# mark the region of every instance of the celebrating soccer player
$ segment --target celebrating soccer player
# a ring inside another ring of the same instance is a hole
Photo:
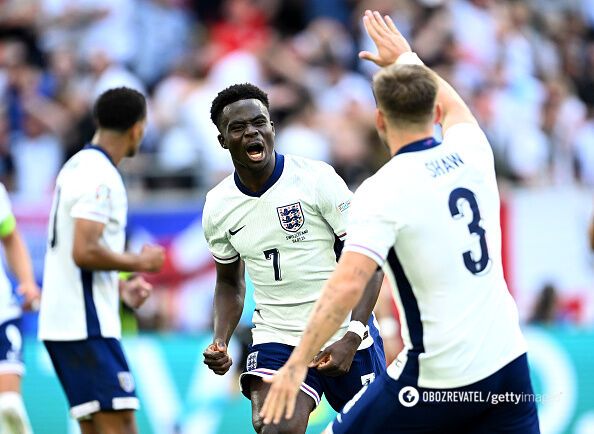
[[[164,262],[164,250],[158,246],[144,246],[140,254],[124,253],[127,212],[126,190],[116,165],[125,157],[131,157],[137,152],[143,137],[146,123],[146,103],[143,95],[129,88],[114,88],[100,95],[94,107],[94,114],[98,129],[92,142],[65,163],[57,178],[50,220],[39,323],[39,336],[44,342],[70,405],[71,415],[78,420],[83,434],[101,433],[134,434],[137,430],[133,411],[139,406],[135,393],[135,385],[120,344],[121,326],[119,315],[120,294],[125,303],[134,308],[140,306],[150,294],[152,287],[140,275],[123,282],[119,281],[118,272],[158,272]]]
[[[275,426],[264,426],[259,413],[270,386],[262,380],[273,375],[286,361],[301,337],[308,317],[325,281],[336,266],[336,254],[340,252],[345,234],[346,219],[352,194],[342,179],[325,163],[277,153],[274,149],[275,125],[270,121],[268,97],[261,89],[249,84],[233,85],[221,92],[212,103],[211,116],[220,133],[219,140],[222,147],[229,150],[236,171],[208,193],[203,213],[203,225],[208,244],[216,262],[217,275],[214,306],[214,341],[204,352],[204,362],[216,373],[221,375],[228,371],[232,363],[227,346],[242,312],[245,292],[244,263],[255,288],[256,307],[253,317],[252,344],[241,379],[242,391],[252,401],[252,424],[258,433],[305,433],[310,412],[319,404],[323,392],[337,411],[363,387],[386,369],[383,345],[371,313],[377,299],[382,276],[380,271],[371,279],[369,290],[352,312],[348,321],[341,321],[335,333],[322,343],[324,350],[308,360],[310,367],[298,386],[295,417],[290,420],[277,420]]]
[[[366,30],[377,46],[378,54],[362,52],[360,56],[383,67],[372,80],[377,103],[376,128],[394,157],[373,176],[363,183],[353,198],[348,236],[342,256],[313,311],[302,339],[284,367],[271,379],[270,389],[262,410],[265,423],[274,423],[293,416],[300,384],[306,376],[309,360],[335,331],[364,292],[365,285],[380,264],[396,290],[396,296],[403,324],[402,331],[405,348],[386,372],[348,403],[326,431],[333,433],[482,433],[535,434],[540,431],[527,364],[526,347],[518,322],[517,309],[504,280],[502,267],[498,193],[490,145],[469,109],[454,89],[421,62],[389,17],[367,11],[363,19]],[[445,397],[473,391],[474,403],[432,402],[426,397],[441,396],[444,390],[456,392]],[[478,399],[491,393],[500,396],[512,395],[527,398],[497,404]],[[444,137],[441,143],[432,137],[435,122],[441,123]]]

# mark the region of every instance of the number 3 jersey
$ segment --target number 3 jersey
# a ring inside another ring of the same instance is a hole
[[[486,137],[476,124],[460,123],[447,129],[442,144],[430,138],[412,143],[404,147],[372,177],[365,181],[355,193],[350,212],[349,234],[344,250],[362,253],[382,266],[393,287],[402,322],[402,335],[406,347],[387,371],[394,378],[406,377],[423,388],[452,388],[472,384],[494,373],[527,350],[519,327],[517,309],[504,280],[501,257],[500,206],[492,152]]]
[[[118,273],[114,271],[96,271],[79,268],[73,260],[72,252],[76,219],[89,220],[105,224],[100,240],[101,244],[115,252],[122,253],[125,245],[125,230],[127,218],[127,196],[121,176],[108,154],[98,146],[88,145],[65,163],[57,178],[48,231],[49,239],[46,251],[38,333],[40,340],[63,341],[80,340],[92,337],[120,338]]]
[[[345,237],[346,216],[352,194],[333,168],[325,163],[277,153],[274,172],[260,192],[254,193],[245,188],[236,174],[229,176],[208,193],[203,212],[203,228],[210,250],[217,262],[225,264],[243,259],[255,288],[254,295],[256,306],[253,316],[253,344],[276,342],[296,346],[306,326],[312,307],[320,295],[323,285],[336,266],[335,241]],[[327,344],[334,342],[344,334],[348,325],[346,320],[342,327]],[[368,337],[361,347],[366,347],[371,344]]]

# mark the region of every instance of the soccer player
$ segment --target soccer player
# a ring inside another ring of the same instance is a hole
[[[516,306],[503,279],[498,195],[492,151],[487,140],[467,106],[453,88],[423,65],[389,18],[366,11],[363,23],[378,49],[378,54],[363,52],[360,56],[384,67],[374,76],[373,89],[377,102],[376,127],[394,157],[356,191],[351,208],[348,238],[341,258],[312,314],[302,340],[286,364],[274,377],[262,413],[266,423],[292,417],[298,387],[305,375],[309,359],[340,324],[347,313],[361,296],[365,285],[379,263],[394,286],[402,321],[402,332],[405,348],[383,374],[344,407],[327,431],[333,433],[497,433],[534,434],[540,432],[526,357],[526,346],[519,326]],[[441,143],[432,138],[434,123],[440,121],[444,136]],[[465,402],[431,402],[431,392],[441,400],[465,397]]]
[[[27,310],[35,309],[39,299],[39,290],[35,281],[30,255],[17,227],[15,218],[11,210],[11,205],[4,185],[0,184],[0,237],[9,267],[16,276],[19,284],[16,292],[23,296],[23,307],[14,294],[3,267],[0,267],[0,432],[11,434],[28,434],[32,432],[29,420],[22,399],[20,389],[24,367],[22,359],[22,349],[23,341],[20,329],[20,320],[23,308]]]
[[[296,417],[289,421],[277,421],[277,426],[264,426],[259,414],[268,390],[268,384],[261,380],[270,376],[285,363],[304,330],[306,320],[324,283],[336,265],[336,257],[345,235],[345,218],[352,194],[342,180],[330,166],[321,162],[274,152],[274,124],[270,121],[268,97],[262,90],[250,84],[233,85],[220,92],[212,103],[211,118],[220,132],[218,138],[222,147],[229,150],[236,171],[208,192],[203,212],[204,233],[216,263],[217,274],[214,305],[214,341],[204,352],[204,362],[219,376],[228,371],[233,362],[226,349],[242,312],[245,294],[244,263],[255,288],[254,297],[256,306],[253,316],[252,342],[245,370],[241,377],[242,392],[252,401],[252,424],[258,433],[305,433],[310,412],[318,405],[324,392],[329,403],[338,411],[355,393],[386,369],[383,346],[371,314],[376,301],[382,277],[380,272],[372,279],[368,293],[354,309],[349,322],[341,322],[339,330],[327,339],[324,350],[309,360],[310,368],[299,387]]]
[[[141,276],[134,276],[126,282],[118,282],[118,272],[158,272],[164,262],[164,252],[160,246],[144,246],[140,254],[124,253],[127,212],[126,190],[116,165],[125,157],[131,157],[137,152],[144,134],[146,119],[146,103],[142,94],[127,88],[114,88],[103,93],[94,104],[94,115],[98,128],[92,143],[86,146],[65,163],[57,178],[50,220],[48,246],[46,255],[39,323],[39,338],[43,340],[70,405],[71,416],[78,419],[83,434],[104,433],[132,434],[137,432],[133,410],[139,406],[135,393],[135,386],[120,344],[119,294],[125,303],[134,308],[140,306],[149,295],[152,288]]]

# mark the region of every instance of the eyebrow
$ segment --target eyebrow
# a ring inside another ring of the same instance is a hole
[[[263,114],[259,114],[253,118],[246,120],[234,120],[230,122],[229,121],[228,127],[230,127],[236,125],[244,124],[248,122],[253,122],[258,120],[262,118],[266,120],[267,120],[266,116]]]

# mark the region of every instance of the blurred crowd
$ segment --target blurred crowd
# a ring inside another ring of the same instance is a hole
[[[47,197],[61,163],[92,138],[93,124],[90,109],[95,98],[109,87],[124,85],[141,90],[150,100],[150,127],[138,159],[130,161],[125,169],[133,187],[145,191],[167,188],[206,189],[233,170],[227,153],[219,147],[209,116],[210,102],[220,89],[237,82],[252,82],[269,91],[273,118],[277,126],[277,149],[330,162],[353,188],[389,158],[373,129],[374,100],[368,83],[375,67],[357,60],[358,50],[373,48],[361,25],[362,10],[371,7],[391,16],[423,60],[452,82],[469,102],[490,139],[495,152],[499,176],[517,184],[538,185],[577,183],[594,186],[594,0],[91,0],[0,0],[0,180],[25,200],[35,201]]]

